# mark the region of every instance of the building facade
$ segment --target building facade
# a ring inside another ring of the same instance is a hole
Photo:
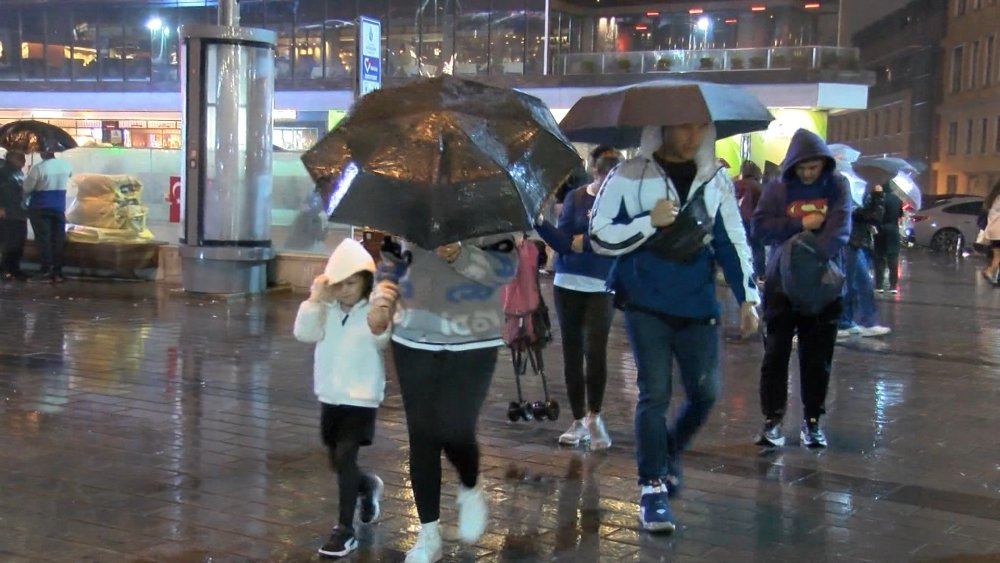
[[[943,95],[938,111],[938,157],[934,166],[936,192],[985,195],[1000,178],[1000,50],[1000,2],[996,0],[949,0],[948,5],[948,20],[947,33],[941,44],[944,67],[942,81]]]
[[[925,167],[917,181],[926,192],[935,184],[929,166],[936,156],[938,127],[936,114],[941,95],[942,66],[940,42],[944,39],[947,23],[947,4],[938,0],[914,0],[900,9],[868,25],[853,36],[853,44],[859,48],[861,65],[875,74],[876,82],[869,90],[868,108],[864,110],[841,112],[830,116],[830,141],[850,145],[865,155],[881,155],[896,156],[922,163]]]

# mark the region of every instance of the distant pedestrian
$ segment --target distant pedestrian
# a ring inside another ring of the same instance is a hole
[[[845,338],[855,335],[867,337],[880,336],[890,333],[891,329],[880,324],[878,312],[874,296],[874,286],[871,271],[875,232],[881,227],[884,214],[883,198],[884,194],[882,186],[874,185],[865,196],[863,205],[855,207],[852,212],[851,231],[848,242],[842,252],[845,278],[843,310],[838,328],[838,338]]]
[[[0,165],[0,242],[2,242],[0,262],[0,277],[3,281],[22,280],[27,276],[19,269],[27,233],[27,213],[24,207],[23,174],[25,154],[15,151],[7,151],[2,167]]]
[[[992,188],[988,196],[984,201],[984,208],[987,212],[987,224],[984,230],[986,238],[990,241],[991,262],[982,272],[984,277],[996,285],[998,282],[998,273],[1000,273],[1000,180]]]
[[[364,524],[373,523],[379,516],[383,482],[376,474],[359,469],[357,460],[360,448],[372,444],[378,407],[384,398],[385,372],[382,353],[390,338],[391,298],[373,304],[368,301],[374,285],[375,262],[363,246],[352,239],[346,239],[335,249],[323,273],[314,280],[308,299],[300,305],[294,327],[294,335],[299,341],[316,344],[314,356],[314,391],[321,406],[321,437],[327,448],[331,467],[337,473],[339,498],[339,520],[329,539],[319,550],[319,554],[330,557],[344,557],[359,547],[353,524],[359,496],[361,500],[359,519]],[[369,311],[383,312],[369,320]]]
[[[569,429],[558,438],[560,444],[574,446],[588,442],[591,449],[607,449],[612,444],[601,416],[607,377],[607,344],[614,312],[612,297],[607,288],[607,277],[613,261],[610,257],[599,255],[594,252],[588,233],[592,207],[599,189],[607,175],[620,161],[616,156],[603,156],[596,161],[593,182],[571,192],[566,198],[558,219],[557,227],[545,221],[537,227],[538,234],[559,254],[555,263],[554,300],[562,337],[565,382],[574,419]]]
[[[735,192],[751,252],[755,278],[759,284],[763,281],[766,257],[764,244],[752,235],[750,224],[753,213],[761,196],[763,186],[761,182],[763,173],[755,162],[747,160],[741,165],[740,177],[734,184]]]
[[[58,283],[64,281],[63,271],[66,233],[66,189],[72,173],[71,167],[67,161],[55,158],[55,153],[43,152],[41,162],[32,166],[24,182],[24,189],[28,202],[28,214],[34,234],[40,261],[41,271],[32,281],[49,282]]]
[[[874,252],[875,260],[875,283],[876,291],[881,293],[887,290],[893,294],[899,294],[899,259],[901,244],[900,224],[903,216],[903,201],[892,189],[884,191],[884,213],[878,232],[875,236]],[[888,286],[886,286],[886,270],[888,270]]]
[[[818,314],[805,314],[792,303],[781,282],[782,245],[790,238],[804,231],[814,232],[819,252],[826,261],[836,259],[849,238],[851,202],[847,179],[835,171],[835,162],[823,139],[801,128],[794,134],[782,165],[783,175],[766,187],[752,219],[754,233],[770,246],[764,292],[764,318],[766,325],[765,352],[761,369],[760,400],[765,422],[757,444],[777,447],[785,444],[782,423],[787,410],[789,376],[788,367],[794,336],[798,336],[798,350],[804,417],[800,433],[802,445],[810,447],[826,447],[827,441],[818,421],[825,412],[825,404],[837,335],[837,325],[842,311],[842,299],[837,298],[822,308]]]

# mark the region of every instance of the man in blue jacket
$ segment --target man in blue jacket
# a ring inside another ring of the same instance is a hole
[[[835,171],[835,162],[823,139],[801,128],[794,134],[782,166],[782,175],[765,189],[752,218],[752,233],[769,246],[766,280],[764,290],[764,318],[766,325],[765,355],[761,369],[760,398],[765,421],[763,429],[756,442],[760,445],[779,447],[786,443],[781,427],[787,407],[788,367],[793,337],[798,334],[800,373],[804,417],[800,434],[802,445],[808,447],[826,447],[827,440],[819,424],[819,417],[825,413],[824,405],[831,373],[833,355],[843,300],[837,298],[816,315],[803,314],[792,303],[782,288],[779,263],[783,258],[778,250],[785,241],[804,230],[816,233],[819,249],[827,259],[837,258],[848,240],[851,228],[851,201],[847,179]]]
[[[741,307],[741,330],[746,335],[757,332],[756,304],[759,300],[753,277],[750,253],[732,184],[714,155],[715,128],[710,124],[696,123],[669,127],[644,127],[639,155],[619,165],[605,181],[593,206],[590,228],[591,244],[596,253],[618,256],[608,281],[619,307],[623,309],[629,338],[637,366],[638,403],[635,416],[636,450],[640,491],[640,526],[649,531],[671,532],[675,528],[667,499],[680,489],[680,454],[707,418],[719,392],[718,350],[720,306],[715,292],[715,266],[720,264],[728,283]],[[701,197],[712,224],[696,254],[683,260],[665,258],[646,242],[659,231],[669,234],[680,208]],[[674,425],[668,429],[666,414],[671,397],[673,364],[676,359],[688,401]]]

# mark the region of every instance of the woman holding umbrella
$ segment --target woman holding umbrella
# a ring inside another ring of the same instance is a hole
[[[516,269],[513,237],[497,236],[461,243],[446,244],[431,252],[410,244],[406,245],[410,264],[401,268],[398,260],[384,253],[369,319],[373,327],[388,326],[390,311],[398,306],[391,345],[408,425],[411,484],[421,525],[417,542],[406,555],[406,563],[431,563],[442,558],[442,542],[439,527],[442,469],[440,455],[444,454],[458,472],[460,484],[457,494],[459,540],[473,544],[486,530],[488,510],[479,474],[479,450],[476,435],[477,420],[491,383],[501,341],[500,288],[512,279]],[[400,269],[407,273],[398,278]]]

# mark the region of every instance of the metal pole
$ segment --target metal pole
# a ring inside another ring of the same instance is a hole
[[[545,5],[544,28],[545,26],[543,45],[543,75],[549,75],[549,54],[550,32],[550,0],[545,0]]]
[[[238,0],[218,0],[218,10],[217,15],[218,25],[230,27],[238,27],[240,23],[240,18]]]

